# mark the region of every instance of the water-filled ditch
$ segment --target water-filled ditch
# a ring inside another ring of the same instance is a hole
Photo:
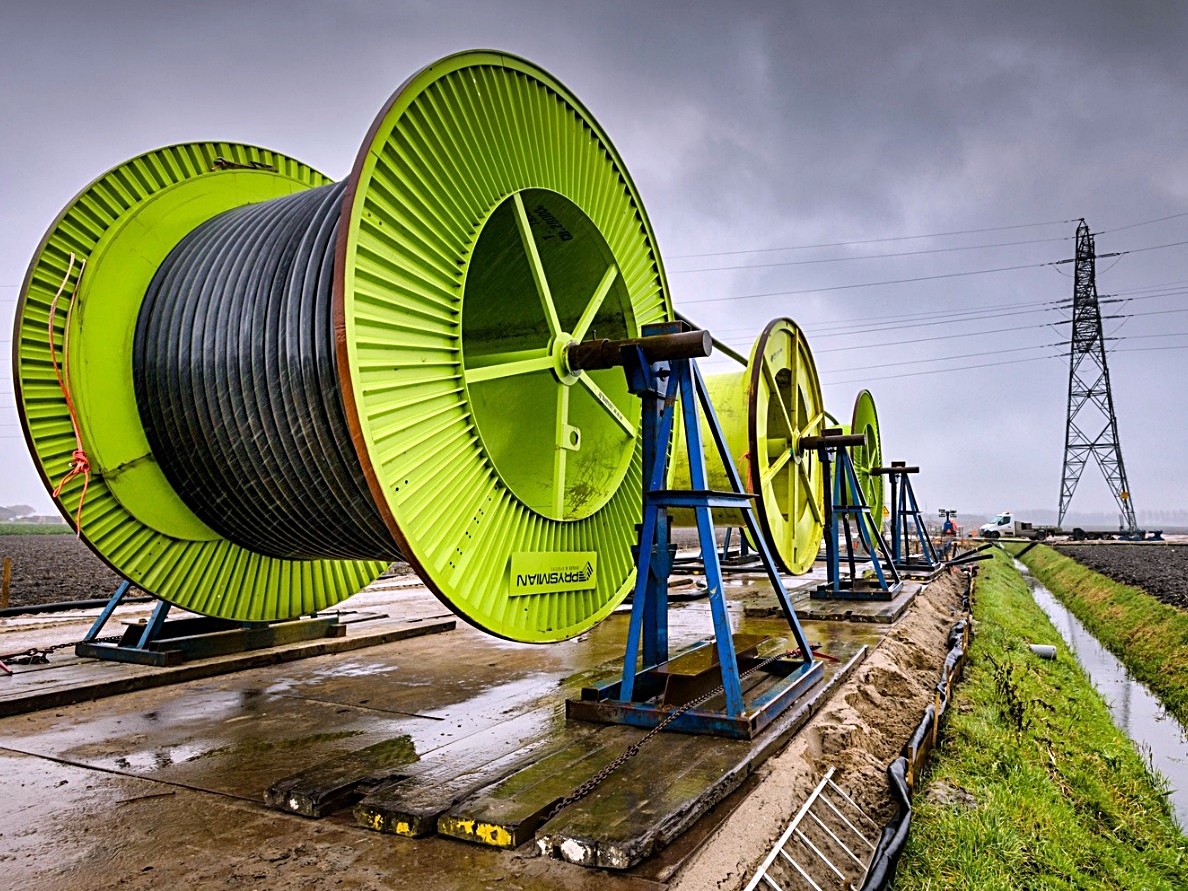
[[[1130,674],[1123,664],[1098,641],[1070,611],[1044,586],[1032,576],[1024,564],[1015,559],[1015,566],[1027,582],[1037,603],[1049,617],[1108,706],[1115,724],[1127,734],[1150,764],[1167,779],[1172,790],[1169,799],[1180,828],[1188,833],[1188,734],[1175,718],[1166,712],[1158,698]]]

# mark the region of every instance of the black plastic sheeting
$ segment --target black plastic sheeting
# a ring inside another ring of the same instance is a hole
[[[224,212],[195,229],[168,255],[151,282],[138,317],[134,343],[133,366],[136,400],[154,457],[180,498],[213,530],[250,551],[286,559],[397,559],[400,555],[374,503],[349,433],[339,386],[332,321],[333,261],[344,185],[335,184]]]
[[[896,813],[884,827],[860,891],[888,891],[892,888],[899,860],[908,840],[912,815],[911,797],[915,771],[919,768],[921,759],[926,757],[941,717],[947,709],[950,693],[963,667],[966,650],[965,644],[968,619],[961,619],[951,627],[946,644],[949,649],[936,687],[937,703],[927,705],[921,721],[903,748],[903,754],[888,765],[887,772],[890,792],[897,805]],[[970,594],[968,589],[963,598],[963,608],[967,614],[970,610]],[[972,589],[973,576],[970,572],[969,584]]]
[[[897,812],[884,828],[873,855],[870,868],[859,891],[882,891],[891,887],[899,859],[908,839],[912,814],[910,793],[906,777],[909,762],[901,755],[888,765],[887,772],[890,790],[897,805]]]

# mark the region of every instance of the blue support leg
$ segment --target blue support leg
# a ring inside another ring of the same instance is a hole
[[[160,600],[155,607],[149,620],[146,624],[144,629],[136,646],[139,649],[143,650],[147,649],[150,642],[156,639],[160,632],[171,605],[168,601]]]
[[[130,588],[129,580],[123,580],[119,585],[106,605],[83,639],[83,643],[88,643],[96,639],[109,619],[126,595]]]
[[[726,702],[727,712],[732,715],[740,715],[745,707],[742,696],[736,656],[726,603],[717,551],[711,509],[706,506],[696,508],[695,512],[702,552],[706,557],[704,566]],[[679,362],[676,368],[689,455],[690,483],[693,490],[704,491],[708,489],[704,453],[701,440],[700,420],[697,413],[698,397],[688,362]],[[714,417],[711,421],[711,428],[716,426]]]

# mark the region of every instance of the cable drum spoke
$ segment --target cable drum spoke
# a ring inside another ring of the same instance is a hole
[[[523,201],[521,192],[517,192],[513,196],[516,223],[525,252],[527,256],[532,276],[551,336],[555,337],[561,333],[561,326],[545,272]]]
[[[550,370],[554,367],[553,359],[546,348],[534,350],[526,350],[486,357],[475,361],[466,367],[465,376],[467,384],[472,384]]]
[[[789,447],[784,449],[780,457],[767,468],[763,473],[761,479],[765,489],[792,458],[794,453],[792,449]]]
[[[572,333],[575,342],[581,342],[585,337],[618,275],[618,266],[612,263],[604,274],[594,294],[584,310]]]
[[[796,466],[797,470],[806,490],[810,493],[807,503],[816,521],[823,524],[824,520],[820,506],[816,503],[816,499],[811,496],[815,482],[808,472],[804,462]]]
[[[631,463],[639,420],[631,411],[635,404],[619,372],[591,372],[570,368],[568,350],[597,332],[600,337],[628,337],[638,331],[620,265],[601,232],[579,205],[548,189],[530,188],[512,192],[491,214],[477,238],[465,291],[462,318],[464,379],[474,406],[479,436],[497,476],[524,506],[547,519],[570,522],[591,516],[611,497]]]
[[[777,381],[777,376],[768,359],[765,355],[762,360],[762,366],[763,374],[767,381],[769,389],[769,399],[773,396],[780,411],[790,437],[796,429],[781,394]]]
[[[614,403],[593,380],[588,372],[581,372],[577,379],[604,410],[623,430],[629,438],[634,438],[636,431],[636,425],[626,418]]]
[[[565,483],[567,456],[572,444],[568,441],[570,430],[568,421],[569,415],[569,399],[570,387],[560,386],[557,393],[557,408],[555,438],[555,450],[553,484],[553,505],[554,513],[559,516],[564,514],[566,487]]]

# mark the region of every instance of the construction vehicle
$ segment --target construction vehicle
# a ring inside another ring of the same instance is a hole
[[[1034,525],[1027,522],[1014,520],[1011,511],[1000,512],[991,522],[979,526],[978,534],[981,538],[996,539],[1002,537],[1011,537],[1032,539],[1042,541],[1049,536],[1063,534],[1063,530],[1057,526],[1043,525]]]

